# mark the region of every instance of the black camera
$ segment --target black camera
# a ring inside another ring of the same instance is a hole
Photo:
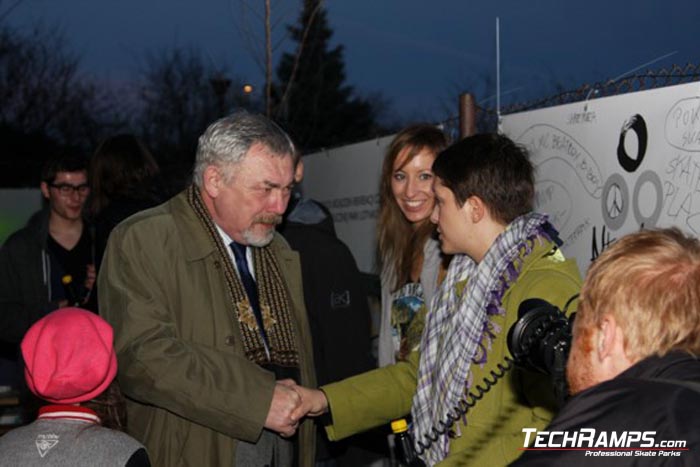
[[[520,305],[518,311],[518,320],[510,329],[507,336],[508,348],[517,366],[549,375],[552,380],[558,402],[563,405],[568,393],[568,386],[566,380],[566,364],[571,345],[572,329],[575,313],[569,318],[555,306],[545,300],[534,298],[523,301]]]

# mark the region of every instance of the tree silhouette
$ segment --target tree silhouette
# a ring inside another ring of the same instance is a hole
[[[21,34],[7,27],[0,28],[0,131],[2,135],[3,159],[1,164],[0,185],[5,186],[34,186],[38,184],[40,168],[48,157],[68,146],[84,153],[89,153],[105,134],[123,126],[120,110],[110,93],[85,77],[79,71],[79,60],[67,51],[62,34],[56,30],[38,26],[27,33]]]
[[[273,90],[273,111],[275,119],[281,123],[300,147],[306,150],[339,145],[371,137],[376,134],[376,115],[378,111],[369,100],[357,96],[353,88],[345,83],[345,66],[343,56],[343,46],[330,47],[332,32],[328,25],[326,12],[319,0],[305,0],[297,25],[287,27],[291,37],[297,44],[296,53],[286,53],[281,57],[277,69],[277,82]]]
[[[256,111],[260,103],[250,101],[250,96],[243,94],[242,82],[220,67],[207,63],[197,49],[174,47],[148,55],[142,75],[140,97],[142,105],[138,125],[144,140],[153,151],[165,173],[166,178],[180,178],[172,183],[181,185],[185,182],[194,161],[198,138],[213,121],[240,108],[251,108]]]

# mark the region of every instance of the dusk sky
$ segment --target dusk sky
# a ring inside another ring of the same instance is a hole
[[[347,80],[360,94],[378,93],[390,99],[393,119],[438,121],[457,114],[457,96],[460,91],[474,90],[478,101],[488,107],[495,107],[496,17],[500,17],[501,43],[501,88],[503,105],[555,94],[557,84],[569,90],[587,83],[612,79],[663,56],[667,57],[641,69],[700,62],[700,0],[651,1],[591,0],[583,3],[563,0],[526,1],[442,0],[327,0],[329,24],[334,31],[333,44],[344,44]],[[214,63],[227,65],[238,77],[262,90],[263,74],[250,50],[244,45],[240,24],[245,24],[254,32],[247,36],[259,43],[262,39],[262,23],[244,4],[261,12],[263,0],[24,0],[6,20],[20,29],[38,21],[63,28],[71,49],[81,57],[82,70],[98,79],[126,82],[135,80],[145,55],[174,45],[197,48]],[[284,39],[285,25],[297,21],[301,0],[273,0],[274,38],[283,44],[275,51],[275,64],[280,54],[295,44]],[[4,8],[12,1],[0,2]]]

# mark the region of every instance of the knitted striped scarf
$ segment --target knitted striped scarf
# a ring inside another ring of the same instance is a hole
[[[263,317],[263,323],[270,346],[270,356],[269,361],[265,350],[265,346],[256,320],[242,283],[234,268],[227,249],[220,237],[197,188],[193,185],[188,188],[188,201],[214,245],[222,265],[228,292],[243,340],[246,358],[260,365],[276,365],[282,367],[299,367],[299,358],[290,297],[275,257],[269,245],[264,247],[252,247],[253,257],[259,301]]]

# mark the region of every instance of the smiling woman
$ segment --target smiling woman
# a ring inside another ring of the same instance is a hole
[[[412,148],[406,147],[400,152],[393,165],[393,171],[391,186],[395,201],[406,219],[411,224],[416,225],[425,220],[430,214],[434,206],[434,198],[432,188],[433,181],[432,164],[435,158],[435,154],[432,150],[424,148],[410,159],[409,155]]]
[[[447,140],[442,131],[431,125],[416,125],[402,130],[390,144],[384,161],[380,187],[381,205],[378,226],[379,248],[382,265],[381,283],[382,289],[382,313],[379,343],[379,365],[384,366],[404,358],[418,343],[422,329],[422,316],[439,282],[440,272],[445,270],[444,259],[440,254],[438,244],[434,237],[434,228],[429,219],[435,204],[432,164],[437,154],[447,146]]]

